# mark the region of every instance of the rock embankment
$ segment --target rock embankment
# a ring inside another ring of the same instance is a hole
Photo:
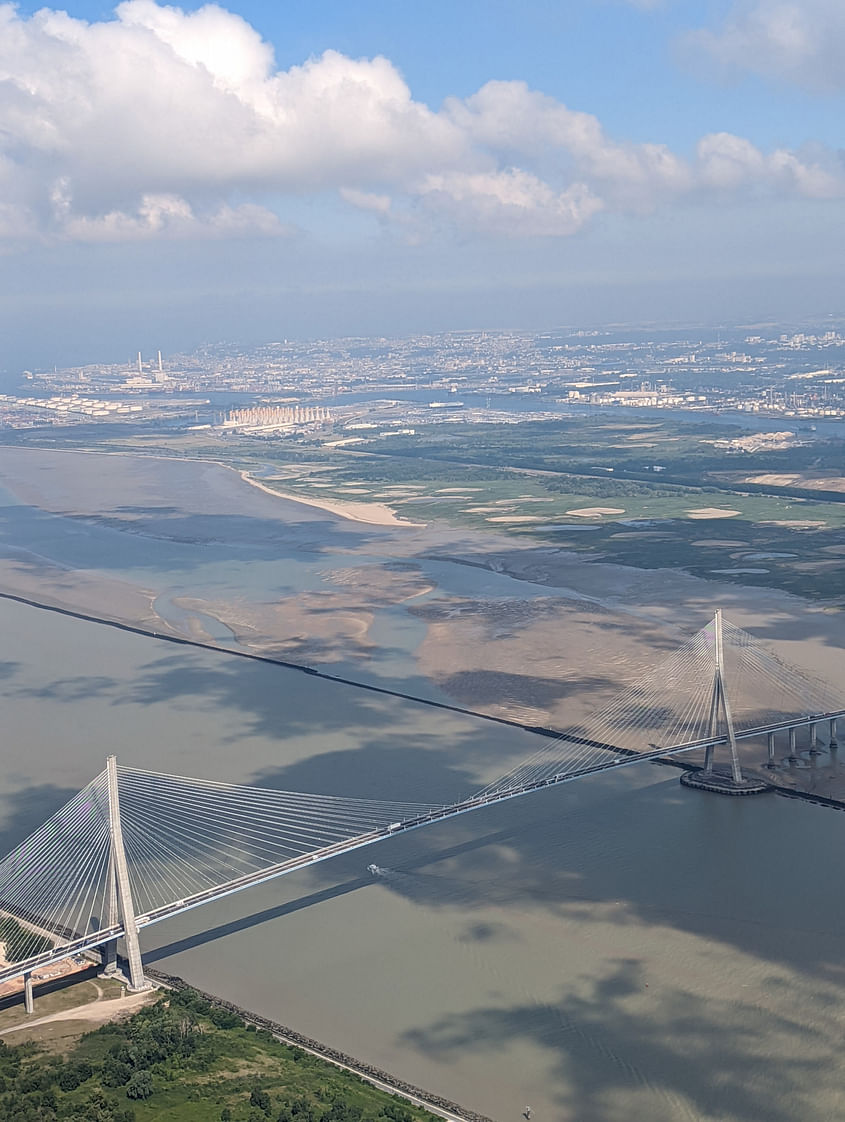
[[[398,1079],[390,1074],[346,1054],[331,1048],[288,1027],[263,1017],[207,992],[191,987],[211,1004],[224,1009],[292,1044],[301,1046],[325,1059],[350,1069],[355,1073],[385,1085],[397,1093],[469,1122],[494,1122],[487,1116],[481,1115],[439,1096]],[[145,972],[152,979],[174,989],[188,988],[189,984],[183,979],[147,967]]]

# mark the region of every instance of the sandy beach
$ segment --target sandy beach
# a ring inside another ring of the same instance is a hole
[[[296,493],[270,487],[244,470],[238,474],[247,483],[268,494],[304,505],[313,507],[351,521],[380,526],[394,526],[414,528],[424,528],[425,523],[418,523],[399,517],[386,503],[352,500],[346,501],[335,498],[319,498],[312,496],[307,497]]]
[[[451,798],[477,789],[548,742],[528,732],[407,700],[407,694],[528,723],[571,728],[708,621],[715,607],[805,671],[842,679],[843,617],[822,603],[665,570],[613,565],[489,529],[363,523],[250,486],[235,471],[210,463],[111,455],[103,482],[102,457],[0,448],[0,483],[8,492],[0,532],[0,591],[25,587],[37,601],[79,605],[200,639],[211,649],[178,646],[3,601],[6,641],[3,687],[16,763],[4,772],[4,826],[10,848],[98,771],[107,752],[150,770],[364,798]],[[383,843],[376,877],[358,853],[148,930],[144,952],[162,968],[505,1122],[531,1102],[538,1117],[567,1119],[796,1118],[827,1122],[841,1098],[841,907],[835,885],[842,814],[780,797],[728,801],[679,787],[676,769],[645,764],[601,775]],[[834,799],[845,785],[834,753],[777,776]],[[700,1078],[701,1056],[724,1072],[731,1097],[755,1087],[757,1113],[726,1111],[724,1087]],[[233,656],[214,646],[305,662],[344,683]],[[756,764],[766,745],[742,750]]]

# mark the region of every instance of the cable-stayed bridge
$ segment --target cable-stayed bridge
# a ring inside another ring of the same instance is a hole
[[[538,750],[486,787],[450,804],[373,800],[249,787],[121,767],[112,756],[102,772],[0,863],[0,939],[6,944],[0,983],[24,977],[27,1008],[32,1008],[32,974],[66,958],[98,950],[109,970],[115,969],[118,939],[124,939],[131,987],[145,987],[139,933],[144,928],[214,900],[410,830],[592,774],[699,749],[704,750],[703,785],[740,792],[762,788],[742,775],[737,742],[766,736],[769,762],[774,767],[777,737],[786,735],[790,758],[797,758],[799,732],[806,729],[806,748],[819,752],[821,722],[828,746],[836,748],[836,718],[845,715],[845,693],[790,666],[743,629],[726,622],[717,611],[715,619],[580,726],[544,743]],[[714,769],[714,753],[725,748],[730,767]]]

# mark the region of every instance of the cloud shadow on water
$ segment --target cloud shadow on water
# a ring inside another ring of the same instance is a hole
[[[481,1052],[493,1056],[523,1043],[545,1054],[560,1108],[579,1122],[605,1122],[609,1119],[690,1119],[708,1117],[757,1122],[825,1121],[839,1091],[838,1041],[827,1026],[808,1030],[805,1023],[733,998],[703,997],[683,987],[654,979],[648,985],[638,959],[616,959],[602,976],[581,977],[553,990],[547,1002],[505,1006],[482,1005],[462,1014],[449,1015],[421,1029],[404,1033],[403,1041],[432,1060],[443,1062]],[[799,1056],[789,1047],[796,1039],[803,1040]]]

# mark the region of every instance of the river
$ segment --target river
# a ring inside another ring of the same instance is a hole
[[[210,905],[143,933],[147,962],[502,1122],[515,1121],[530,1104],[533,1119],[560,1122],[795,1122],[826,1122],[843,1114],[844,901],[840,886],[845,814],[774,796],[729,800],[682,789],[670,768],[646,764],[537,794],[396,839]],[[466,793],[538,744],[531,734],[211,651],[190,649],[0,600],[1,664],[6,764],[0,777],[0,839],[4,853],[102,768],[108,752],[134,766],[281,788],[443,802]],[[130,573],[142,557],[112,553],[110,569]],[[32,513],[6,507],[7,529]],[[207,553],[202,564],[224,564]]]

